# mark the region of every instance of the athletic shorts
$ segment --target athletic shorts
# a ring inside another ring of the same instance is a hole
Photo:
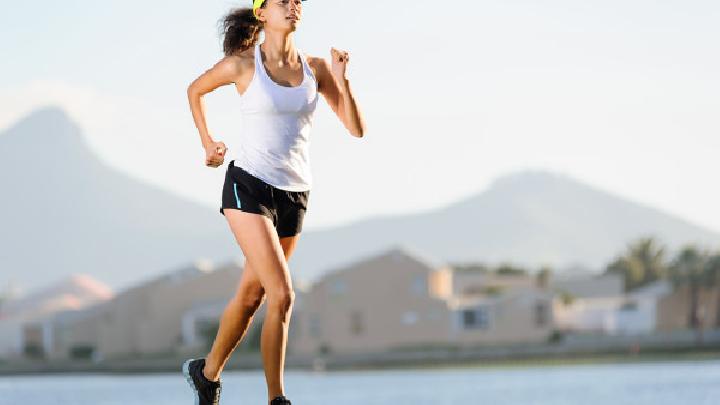
[[[239,166],[235,166],[232,159],[227,168],[222,193],[222,203],[219,212],[224,215],[223,209],[237,209],[246,212],[264,215],[271,219],[277,231],[279,237],[293,236],[301,232],[303,220],[306,213],[310,190],[294,192],[277,188],[252,175]]]

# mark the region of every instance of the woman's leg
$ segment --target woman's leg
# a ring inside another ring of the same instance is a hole
[[[218,331],[210,351],[206,357],[206,363],[203,371],[206,378],[213,381],[217,381],[228,359],[245,335],[254,317],[255,313],[265,298],[264,290],[252,268],[246,260],[236,294],[232,298],[226,306],[220,319]]]
[[[247,262],[264,291],[267,305],[261,336],[261,349],[268,389],[269,398],[284,394],[283,375],[287,335],[294,296],[291,279],[283,246],[271,221],[268,217],[227,208],[224,212],[235,237],[243,252]],[[298,234],[293,238],[287,239],[286,243],[291,251],[294,247]],[[226,347],[233,337],[238,337],[237,331],[227,339],[221,338],[226,343],[217,345]]]
[[[292,312],[292,303],[294,300],[294,291],[292,294],[292,300],[287,308],[280,306],[274,311],[269,300],[261,335],[261,349],[268,391],[268,403],[274,398],[279,395],[284,395],[284,390],[283,375],[290,319]],[[296,244],[300,234],[294,235],[296,236],[280,238],[280,242],[285,252],[286,272],[289,259]],[[292,286],[289,280],[287,285]]]
[[[265,299],[265,291],[250,264],[246,258],[237,292],[227,305],[220,320],[218,332],[210,352],[206,357],[204,372],[205,377],[214,381],[218,379],[232,353],[245,336],[249,326],[252,322],[255,313]],[[279,238],[287,262],[295,249],[299,234],[294,236]]]

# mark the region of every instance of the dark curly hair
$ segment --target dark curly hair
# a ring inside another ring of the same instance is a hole
[[[221,34],[223,38],[223,51],[226,56],[233,55],[237,50],[242,51],[255,45],[259,39],[259,35],[263,27],[264,23],[256,19],[251,8],[243,7],[231,9],[219,22]],[[264,2],[261,7],[264,8],[267,2]]]

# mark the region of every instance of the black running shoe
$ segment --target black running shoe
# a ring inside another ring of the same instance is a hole
[[[205,358],[198,359],[188,359],[183,365],[182,370],[185,377],[195,394],[195,405],[218,405],[221,389],[221,381],[210,381],[203,375],[203,371],[205,363]]]
[[[282,396],[278,396],[271,400],[271,401],[270,405],[292,405],[290,400],[285,397],[286,396],[280,395]]]

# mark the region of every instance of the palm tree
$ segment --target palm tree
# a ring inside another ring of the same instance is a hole
[[[637,240],[628,245],[625,254],[618,257],[606,267],[606,273],[615,273],[623,276],[625,285],[625,291],[629,291],[636,288],[659,279],[664,278],[667,272],[667,265],[665,259],[666,248],[658,245],[654,238],[650,237],[645,237]]]
[[[701,325],[700,312],[700,299],[703,285],[709,284],[709,274],[708,267],[709,255],[705,252],[700,252],[696,246],[685,246],[674,259],[670,266],[670,277],[675,287],[688,285],[690,294],[689,298],[688,327],[694,329],[698,329]]]
[[[714,325],[716,328],[720,328],[720,252],[716,252],[716,253],[709,257],[706,263],[706,278],[716,290],[716,305],[715,320]]]

